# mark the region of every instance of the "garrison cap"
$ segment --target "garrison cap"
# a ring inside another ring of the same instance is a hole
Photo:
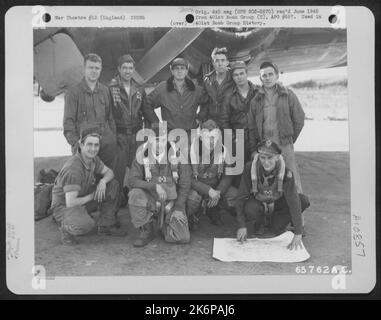
[[[266,154],[277,155],[281,154],[281,150],[279,146],[274,142],[270,140],[264,140],[259,143],[258,142],[257,149],[258,153]]]
[[[122,56],[118,58],[118,67],[119,67],[125,63],[133,63],[135,66],[135,62],[134,59],[130,56],[132,55],[127,54],[126,55],[122,55]]]
[[[173,67],[181,65],[186,67],[187,69],[189,66],[188,61],[183,58],[179,57],[180,58],[176,58],[171,62],[170,67],[170,68],[174,68]]]
[[[241,61],[238,61],[231,63],[230,67],[232,72],[237,69],[245,69],[247,72],[247,66],[245,62]]]
[[[95,126],[85,126],[85,127],[81,129],[80,136],[80,141],[84,142],[83,141],[87,138],[85,137],[92,136],[97,136],[100,140],[102,136],[99,127]]]
[[[260,70],[268,67],[272,67],[275,71],[276,73],[280,73],[279,72],[278,66],[274,63],[270,61],[265,61],[263,62],[262,62],[259,68]]]

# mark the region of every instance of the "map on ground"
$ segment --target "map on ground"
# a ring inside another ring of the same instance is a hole
[[[285,262],[292,263],[305,261],[311,257],[303,245],[303,249],[293,250],[292,251],[287,248],[291,241],[294,235],[292,232],[288,231],[276,237],[263,239],[257,238],[248,239],[243,244],[232,238],[214,238],[213,255],[214,258],[225,262],[241,261],[250,262]]]

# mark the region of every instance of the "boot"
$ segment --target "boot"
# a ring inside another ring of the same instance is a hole
[[[135,247],[143,247],[148,244],[148,243],[154,239],[154,233],[153,226],[152,222],[149,222],[139,228],[139,232],[138,237],[134,240],[133,245]]]
[[[72,235],[67,231],[65,226],[63,225],[62,224],[59,228],[61,235],[61,240],[62,244],[66,246],[70,246],[74,245],[78,243],[73,235]]]
[[[109,227],[102,226],[98,226],[98,235],[103,236],[110,236],[123,237],[127,235],[127,232],[124,230],[120,228],[116,228],[115,226],[107,226]]]
[[[221,219],[220,214],[216,208],[208,208],[206,214],[209,218],[210,219],[210,223],[217,226],[222,226],[223,224],[222,220]]]

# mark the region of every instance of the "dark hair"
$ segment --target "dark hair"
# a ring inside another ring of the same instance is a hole
[[[220,54],[221,54],[225,55],[228,60],[228,51],[226,47],[220,48],[216,47],[216,49],[215,47],[211,54],[212,59],[214,59],[215,55]]]
[[[87,61],[96,62],[98,62],[102,64],[102,60],[100,56],[94,53],[90,53],[86,55],[85,55],[84,59],[84,63],[85,65]]]
[[[259,70],[260,68],[260,70],[268,67],[272,67],[277,74],[279,73],[279,72],[278,68],[276,64],[270,61],[266,61],[261,64]]]

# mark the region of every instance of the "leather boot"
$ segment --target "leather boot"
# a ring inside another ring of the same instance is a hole
[[[221,221],[220,213],[219,213],[217,208],[208,208],[206,214],[210,220],[210,223],[217,226],[222,226],[223,224],[222,219]]]
[[[59,227],[60,232],[61,236],[61,241],[63,245],[69,246],[74,245],[78,243],[73,235],[68,232],[65,227],[65,225],[61,225],[61,227]]]
[[[154,223],[150,222],[138,228],[138,237],[134,240],[133,245],[135,247],[143,247],[148,244],[148,243],[154,239],[154,235],[153,224]]]

